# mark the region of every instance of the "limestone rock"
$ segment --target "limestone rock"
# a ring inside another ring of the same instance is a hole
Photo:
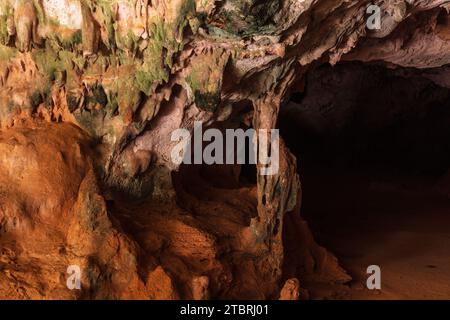
[[[279,144],[279,171],[272,175],[259,175],[264,169],[262,165],[251,168],[223,165],[208,167],[173,163],[170,154],[177,142],[171,139],[172,131],[182,128],[193,134],[195,122],[200,121],[208,128],[254,128],[257,132],[276,128],[279,114],[292,92],[309,90],[306,73],[318,64],[334,65],[341,61],[380,62],[393,68],[406,67],[423,69],[423,76],[435,83],[450,87],[447,72],[432,69],[450,63],[448,0],[412,1],[374,0],[384,14],[383,30],[371,33],[366,28],[366,1],[288,0],[246,1],[142,0],[19,0],[1,0],[0,13],[0,298],[38,298],[91,299],[99,298],[170,299],[242,298],[255,299],[299,298],[299,284],[306,280],[345,283],[351,280],[332,253],[315,242],[306,222],[301,217],[301,181],[297,172],[297,161],[282,138]],[[322,110],[310,109],[313,130],[339,130],[345,110],[331,111],[324,120]],[[66,287],[67,268],[75,264],[81,269],[81,290],[71,290]],[[324,93],[316,98],[325,105],[336,96],[345,100],[345,95]],[[344,74],[334,80],[347,81]],[[289,279],[281,288],[281,279]]]

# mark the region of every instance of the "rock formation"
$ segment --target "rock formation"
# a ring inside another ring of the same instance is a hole
[[[294,299],[307,297],[305,283],[345,283],[350,279],[332,254],[316,243],[300,213],[302,191],[295,158],[282,139],[279,146],[280,167],[278,175],[260,175],[263,166],[258,164],[247,180],[240,165],[177,165],[170,159],[175,143],[170,136],[178,127],[192,132],[196,121],[202,121],[205,127],[222,129],[252,127],[257,131],[276,128],[279,110],[284,108],[292,93],[305,91],[306,74],[320,64],[344,61],[378,62],[393,69],[406,66],[437,85],[450,88],[450,80],[443,66],[450,63],[449,0],[265,0],[1,0],[0,10],[0,297],[11,299],[196,299],[219,298],[257,299]],[[368,30],[366,9],[371,3],[381,7],[382,30]],[[67,267],[75,264],[81,269],[81,290],[69,290],[66,285]]]

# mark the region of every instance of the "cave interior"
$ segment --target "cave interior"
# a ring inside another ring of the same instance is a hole
[[[341,62],[334,66],[322,63],[308,72],[299,92],[292,93],[290,100],[281,108],[278,126],[288,146],[297,157],[297,166],[302,185],[302,215],[310,225],[313,234],[319,243],[332,251],[353,278],[350,287],[361,290],[367,277],[366,267],[377,262],[386,267],[383,274],[390,286],[383,291],[382,298],[396,297],[400,291],[407,297],[439,295],[445,298],[450,278],[447,270],[450,263],[447,227],[450,222],[450,194],[449,190],[450,164],[450,90],[435,83],[427,76],[436,70],[393,67],[381,61],[368,63],[358,62]]]

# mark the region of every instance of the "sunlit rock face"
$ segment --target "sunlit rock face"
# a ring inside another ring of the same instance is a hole
[[[331,253],[316,244],[305,222],[300,218],[301,190],[295,159],[281,138],[279,150],[280,168],[276,175],[260,176],[262,166],[255,166],[252,179],[243,179],[239,166],[179,166],[171,161],[171,133],[180,127],[192,132],[196,120],[212,127],[251,127],[258,130],[275,128],[279,111],[292,93],[304,90],[305,73],[318,63],[336,64],[341,60],[379,61],[393,68],[406,67],[427,68],[423,76],[444,87],[450,82],[440,68],[450,61],[447,1],[373,1],[380,9],[384,30],[378,31],[366,30],[367,1],[285,0],[258,1],[150,0],[10,0],[0,2],[0,249],[0,298],[142,298],[146,299],[211,298],[276,299],[307,298],[304,279],[325,283],[345,283],[350,279]],[[67,285],[67,267],[77,265],[81,271],[80,289],[70,290]],[[211,177],[220,177],[220,184]]]

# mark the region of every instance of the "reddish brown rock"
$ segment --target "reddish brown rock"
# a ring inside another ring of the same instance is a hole
[[[382,31],[366,30],[366,1],[285,0],[245,1],[137,0],[132,4],[120,0],[79,2],[70,0],[40,1],[7,1],[0,5],[0,297],[11,299],[189,299],[225,298],[246,299],[296,299],[303,294],[299,286],[345,284],[351,279],[332,253],[316,243],[307,224],[301,217],[301,180],[298,174],[297,160],[282,137],[279,144],[280,168],[274,175],[261,175],[264,166],[217,165],[213,166],[176,164],[170,154],[177,143],[170,138],[175,129],[183,128],[192,133],[196,122],[220,130],[252,127],[258,132],[277,127],[279,113],[293,92],[312,90],[306,74],[320,64],[336,64],[342,60],[370,62],[382,61],[383,66],[428,69],[409,73],[448,87],[450,82],[443,66],[449,63],[448,1],[373,1],[383,12]],[[313,106],[330,106],[335,98],[348,99],[331,89],[315,96],[312,108],[307,110],[310,128],[318,131],[339,130],[350,109],[329,110],[326,118]],[[81,289],[68,289],[68,266],[79,266]],[[347,81],[345,74],[332,79],[324,76],[323,81]]]

